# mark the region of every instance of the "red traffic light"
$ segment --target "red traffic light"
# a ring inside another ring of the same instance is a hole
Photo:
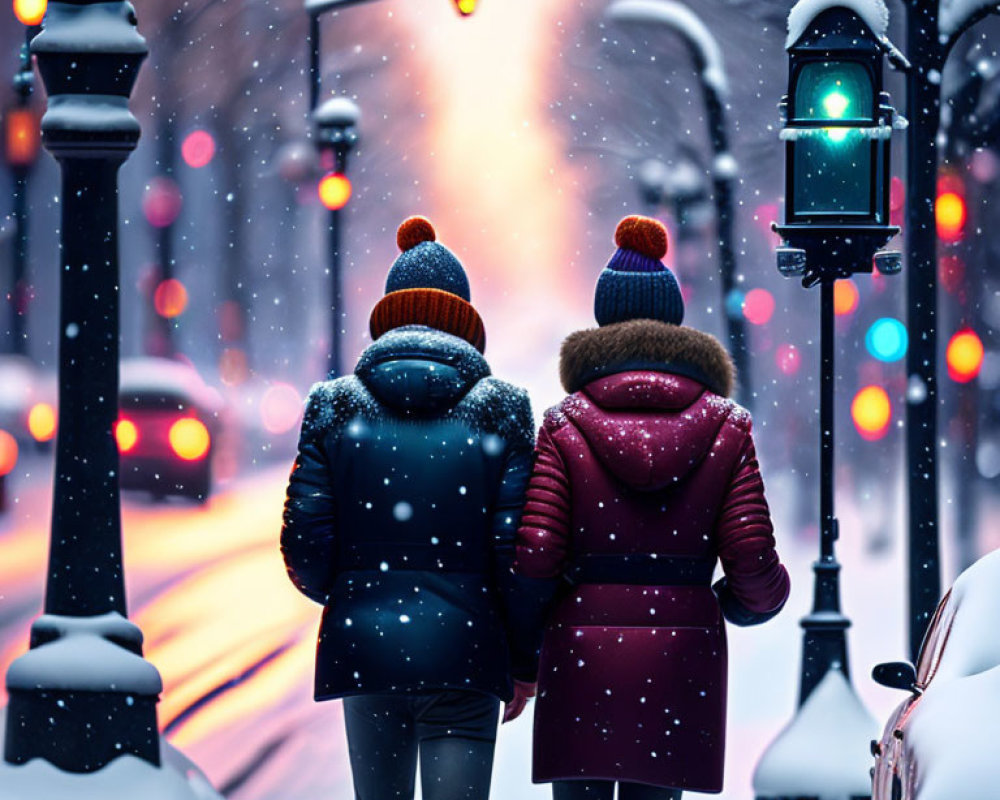
[[[40,143],[40,128],[38,116],[33,110],[26,108],[9,108],[4,116],[4,150],[6,162],[12,167],[30,167],[35,161],[38,155]]]
[[[939,238],[945,243],[954,243],[963,239],[967,213],[964,184],[959,176],[949,173],[944,173],[939,177],[937,185],[937,195],[934,206],[937,232]]]
[[[972,329],[967,328],[957,332],[949,341],[946,351],[946,360],[949,376],[958,383],[967,383],[977,377],[982,367],[984,356],[984,349],[981,339]]]
[[[350,180],[344,174],[332,172],[323,177],[320,181],[318,187],[318,194],[323,205],[330,210],[338,210],[347,205],[352,193],[352,188]]]

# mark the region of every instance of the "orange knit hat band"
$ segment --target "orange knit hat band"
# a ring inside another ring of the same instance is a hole
[[[390,292],[375,305],[370,318],[370,330],[372,338],[376,339],[389,330],[411,324],[425,325],[457,336],[467,341],[482,353],[485,348],[485,330],[480,316],[472,305],[457,295],[442,290],[429,288],[411,288]]]

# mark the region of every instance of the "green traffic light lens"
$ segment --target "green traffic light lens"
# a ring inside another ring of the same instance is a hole
[[[819,120],[856,121],[860,123],[873,124],[874,104],[873,78],[863,64],[849,62],[807,62],[799,72],[794,95],[794,120]]]

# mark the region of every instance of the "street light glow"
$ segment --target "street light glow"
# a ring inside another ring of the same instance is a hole
[[[961,383],[968,383],[977,377],[982,367],[984,356],[984,349],[981,339],[972,329],[967,328],[957,332],[948,343],[946,351],[946,360],[949,376],[955,381]]]
[[[323,205],[330,210],[338,210],[343,208],[350,199],[352,192],[352,187],[349,179],[341,173],[328,173],[320,182],[318,188],[318,194]]]
[[[28,429],[33,438],[38,442],[48,442],[54,438],[57,424],[55,409],[49,403],[37,403],[30,410],[28,418]]]
[[[828,116],[834,119],[842,119],[850,103],[849,99],[839,91],[834,90],[825,96],[823,100],[823,106]]]
[[[47,0],[13,0],[13,10],[19,22],[26,26],[36,26],[41,24],[47,9]]]
[[[860,390],[855,397],[851,406],[851,415],[857,430],[861,437],[869,441],[875,441],[882,438],[887,432],[891,416],[891,404],[887,393],[881,386],[871,385]]]

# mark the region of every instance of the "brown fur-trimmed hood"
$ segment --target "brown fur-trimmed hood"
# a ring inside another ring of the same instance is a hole
[[[560,361],[560,376],[563,387],[570,394],[578,391],[593,380],[627,370],[650,369],[680,374],[698,380],[710,390],[725,397],[731,396],[736,378],[732,359],[721,343],[711,335],[691,328],[648,319],[637,319],[572,333],[562,343]]]

